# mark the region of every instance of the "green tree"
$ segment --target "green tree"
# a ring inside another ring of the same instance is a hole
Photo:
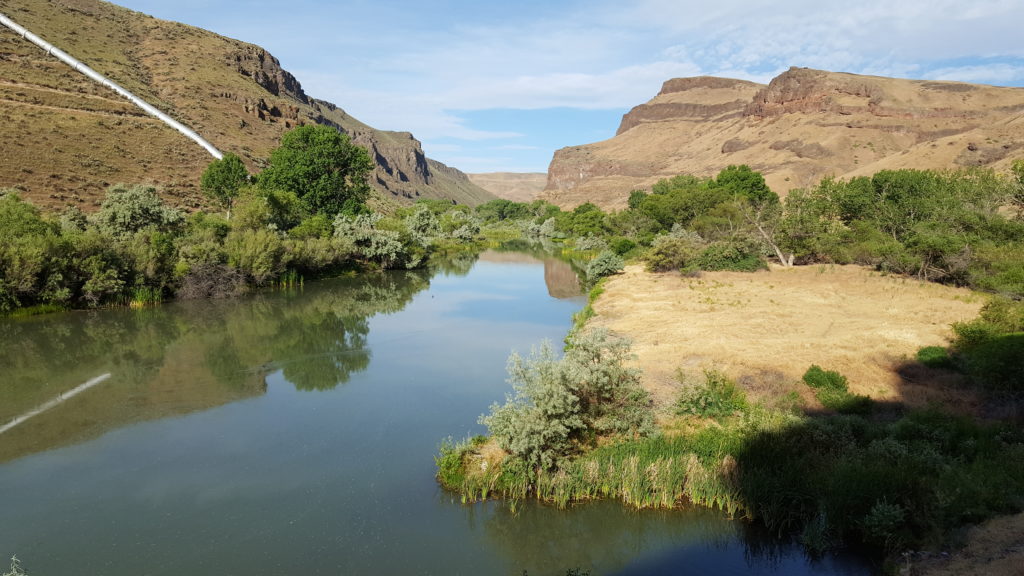
[[[200,185],[203,192],[209,199],[224,208],[226,212],[226,218],[230,219],[231,209],[234,199],[238,194],[239,190],[249,182],[249,174],[241,160],[236,154],[226,153],[221,160],[213,160],[207,167],[201,177]]]
[[[730,165],[719,173],[714,182],[715,186],[729,191],[734,197],[746,199],[756,207],[764,206],[779,203],[779,197],[767,185],[762,175],[758,172],[753,170],[748,165]]]
[[[279,147],[271,153],[268,166],[259,176],[258,180],[261,187],[293,192],[299,199],[310,214],[322,213],[331,216],[339,213],[356,214],[365,210],[365,202],[370,192],[367,176],[374,166],[366,149],[353,144],[348,136],[329,126],[317,125],[299,126],[283,136]]]

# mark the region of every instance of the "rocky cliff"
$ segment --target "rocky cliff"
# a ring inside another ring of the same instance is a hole
[[[407,201],[420,197],[450,199],[471,205],[494,198],[462,173],[426,157],[419,142],[409,133],[381,131],[361,123],[333,104],[307,96],[298,80],[263,48],[178,23],[163,21],[98,0],[9,0],[2,8],[11,18],[199,132],[222,151],[238,153],[253,172],[259,171],[283,133],[297,125],[314,123],[332,125],[368,149],[377,166],[370,182],[383,198]],[[16,187],[32,202],[57,209],[72,203],[87,211],[97,205],[108,185],[119,182],[157,184],[171,203],[192,208],[204,203],[198,188],[199,176],[211,158],[198,146],[107,90],[91,82],[3,27],[0,32],[0,119],[5,131],[0,143],[0,187]]]
[[[951,168],[982,165],[1004,170],[1013,159],[1024,155],[1024,89],[944,82],[897,79],[793,68],[764,85],[738,80],[706,77],[670,79],[655,98],[625,114],[616,136],[603,142],[557,150],[551,163],[544,198],[569,207],[589,200],[605,207],[623,208],[631,190],[648,187],[659,179],[682,173],[711,176],[730,164],[747,164],[763,173],[771,187],[782,195],[792,188],[811,186],[825,176],[851,177],[889,168]]]

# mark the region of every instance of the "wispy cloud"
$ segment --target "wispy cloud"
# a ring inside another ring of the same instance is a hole
[[[525,147],[553,146],[512,123],[482,127],[467,121],[467,112],[503,109],[536,110],[560,107],[593,110],[627,109],[652,97],[666,79],[679,76],[718,75],[765,82],[792,65],[858,73],[1019,85],[1024,83],[1024,43],[1019,41],[1024,5],[1020,0],[863,0],[856,2],[809,0],[778,0],[770,4],[736,0],[637,0],[630,2],[603,0],[550,2],[534,0],[513,3],[446,0],[443,6],[409,0],[334,2],[323,0],[296,0],[269,20],[266,11],[241,0],[165,2],[161,0],[122,0],[126,4],[163,16],[184,20],[269,47],[300,79],[310,94],[335,102],[360,119],[378,128],[408,130],[425,141],[497,142],[523,148],[490,147],[492,164]],[[442,158],[448,162],[483,163],[484,149],[472,145],[474,156]]]

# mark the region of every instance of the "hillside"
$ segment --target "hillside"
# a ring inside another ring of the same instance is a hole
[[[278,61],[263,48],[186,25],[160,20],[98,0],[9,0],[2,9],[9,17],[200,133],[222,151],[239,154],[252,171],[258,171],[285,131],[303,123],[331,124],[368,149],[377,166],[370,183],[385,198],[407,201],[419,197],[453,199],[460,203],[477,204],[493,196],[468,180],[465,174],[425,156],[419,143],[410,133],[379,131],[362,123],[334,104],[309,97],[294,76],[282,69]],[[0,118],[5,134],[0,143],[0,187],[20,187],[24,197],[37,204],[57,209],[71,203],[88,210],[96,206],[107,185],[115,183],[157,183],[170,203],[195,208],[204,202],[198,188],[199,175],[212,158],[198,146],[103,87],[98,86],[6,28],[0,27]]]
[[[547,181],[547,175],[543,173],[520,173],[496,172],[489,173],[468,174],[469,179],[475,184],[500,198],[518,202],[530,202],[537,198],[544,189]]]
[[[764,85],[745,81],[709,77],[669,79],[655,98],[624,115],[616,136],[605,141],[560,149],[553,155],[544,197],[564,207],[590,201],[606,207],[624,208],[630,190],[648,187],[659,179],[685,173],[711,177],[729,164],[746,164],[763,173],[771,188],[783,195],[791,189],[813,185],[825,176],[850,177],[895,168],[945,169],[981,165],[1003,170],[1016,158],[1024,156],[1024,89],[958,83],[897,79],[793,68]]]

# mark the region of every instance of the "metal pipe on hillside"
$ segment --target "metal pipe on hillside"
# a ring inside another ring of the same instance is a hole
[[[116,92],[149,114],[157,118],[205,148],[216,159],[222,159],[223,155],[219,150],[193,130],[182,124],[135,95],[41,38],[15,22],[0,12],[0,23],[9,28],[22,37],[96,82]]]

